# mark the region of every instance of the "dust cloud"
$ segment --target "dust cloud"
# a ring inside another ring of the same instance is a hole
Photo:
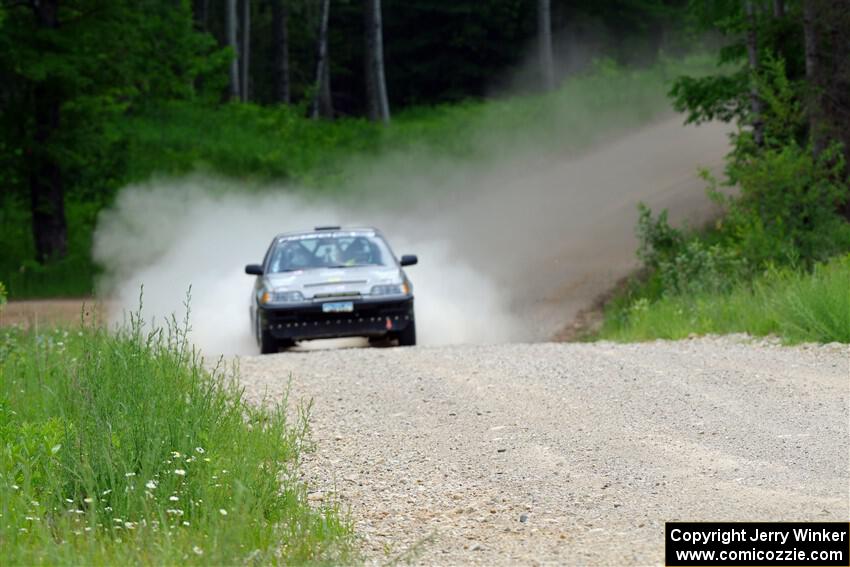
[[[181,180],[157,181],[124,189],[113,207],[101,215],[96,235],[95,258],[109,270],[101,283],[101,292],[120,307],[115,316],[122,310],[136,310],[141,302],[144,319],[162,321],[176,313],[179,320],[188,300],[191,311],[192,340],[208,354],[251,354],[257,349],[249,330],[248,306],[253,278],[244,274],[244,264],[260,262],[271,239],[276,233],[327,224],[382,227],[397,255],[410,252],[419,254],[421,264],[407,269],[415,288],[418,332],[421,344],[507,341],[516,337],[514,320],[507,308],[510,297],[469,266],[454,250],[451,242],[433,234],[422,240],[406,235],[403,223],[413,221],[367,207],[313,202],[283,191],[246,194],[229,182],[195,175]]]
[[[674,221],[704,222],[713,212],[696,172],[700,166],[718,170],[728,149],[726,126],[712,124],[684,127],[680,117],[667,116],[639,129],[616,136],[580,154],[556,151],[520,152],[516,158],[464,161],[409,151],[396,153],[366,164],[351,164],[349,175],[352,190],[337,198],[311,199],[307,190],[289,187],[246,187],[244,183],[197,174],[180,179],[163,179],[125,188],[99,219],[94,248],[95,259],[106,268],[99,292],[129,311],[138,307],[140,285],[144,285],[144,317],[161,319],[184,312],[185,294],[191,284],[192,339],[207,355],[253,353],[257,349],[249,331],[248,309],[252,278],[243,274],[244,264],[258,262],[276,233],[327,224],[376,226],[384,232],[397,255],[416,253],[421,263],[406,269],[415,286],[417,326],[420,344],[484,343],[545,340],[573,319],[577,312],[634,268],[636,205],[640,200],[655,208],[668,208]]]

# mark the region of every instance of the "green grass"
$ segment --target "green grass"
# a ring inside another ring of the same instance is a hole
[[[381,193],[381,198],[397,197],[406,187],[395,182],[376,183],[369,175],[370,167],[387,167],[394,158],[402,161],[401,174],[411,160],[424,173],[438,175],[444,159],[458,164],[482,159],[495,161],[526,152],[536,154],[583,149],[625,130],[644,124],[670,109],[665,93],[671,80],[682,74],[700,75],[714,68],[712,57],[695,56],[674,60],[664,59],[648,68],[626,69],[604,60],[586,73],[572,77],[556,92],[406,109],[396,113],[389,128],[360,119],[345,118],[330,122],[308,120],[302,107],[263,107],[247,104],[206,105],[182,101],[134,111],[114,126],[122,141],[123,155],[109,164],[121,164],[122,170],[86,173],[116,191],[129,183],[145,181],[157,175],[177,176],[198,171],[250,181],[245,187],[262,187],[266,182],[287,183],[313,195],[339,196]],[[98,211],[110,202],[111,194],[93,196],[84,192],[71,193],[66,200],[69,229],[69,256],[65,261],[42,268],[35,261],[27,199],[6,198],[0,205],[0,241],[5,244],[0,260],[0,281],[7,282],[10,298],[90,295],[98,272],[90,256],[91,242]]]
[[[633,290],[631,299],[621,297],[609,305],[603,327],[597,338],[621,341],[641,341],[657,339],[681,339],[693,334],[719,334],[743,332],[758,336],[777,335],[787,342],[833,342],[850,343],[850,254],[816,266],[811,273],[789,269],[771,271],[752,282],[740,282],[730,293],[681,296],[665,296],[653,302]]]
[[[281,405],[249,406],[232,380],[220,369],[208,371],[186,341],[186,329],[177,326],[145,332],[135,318],[130,326],[115,333],[99,328],[57,329],[39,332],[5,330],[0,333],[0,543],[5,565],[62,564],[99,565],[134,564],[248,564],[337,563],[349,560],[350,524],[333,505],[313,510],[307,503],[304,486],[297,480],[299,455],[306,441],[306,416],[291,420]]]

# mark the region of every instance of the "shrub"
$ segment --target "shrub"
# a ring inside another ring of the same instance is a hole
[[[662,211],[655,220],[646,205],[640,204],[639,208],[640,214],[637,231],[639,241],[638,256],[659,286],[659,295],[707,292],[727,290],[736,280],[744,265],[737,252],[719,244],[709,245],[697,235],[687,235],[682,231],[672,227],[668,224],[666,211]]]
[[[809,266],[850,248],[850,226],[837,212],[838,206],[847,201],[850,191],[844,179],[844,163],[838,146],[832,147],[815,160],[810,150],[793,143],[778,149],[767,149],[757,156],[734,164],[730,170],[740,189],[740,196],[725,196],[716,190],[716,181],[712,181],[711,195],[726,207],[727,213],[720,226],[725,245],[738,250],[749,265],[760,268],[769,264]]]

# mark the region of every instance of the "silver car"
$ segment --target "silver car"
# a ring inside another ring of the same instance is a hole
[[[374,228],[345,228],[330,226],[316,228],[312,231],[285,233],[275,237],[268,249],[262,264],[250,264],[245,267],[245,273],[256,276],[250,304],[251,328],[262,354],[273,353],[303,340],[361,336],[374,340],[389,339],[397,342],[400,347],[416,345],[413,287],[402,267],[417,264],[416,255],[405,255],[397,259],[379,231]]]

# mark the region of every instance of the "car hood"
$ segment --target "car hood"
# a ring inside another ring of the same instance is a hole
[[[336,268],[326,268],[270,274],[265,275],[266,286],[275,291],[300,291],[306,299],[319,299],[326,297],[368,295],[374,285],[387,284],[397,284],[403,282],[403,274],[399,267],[372,266]]]

